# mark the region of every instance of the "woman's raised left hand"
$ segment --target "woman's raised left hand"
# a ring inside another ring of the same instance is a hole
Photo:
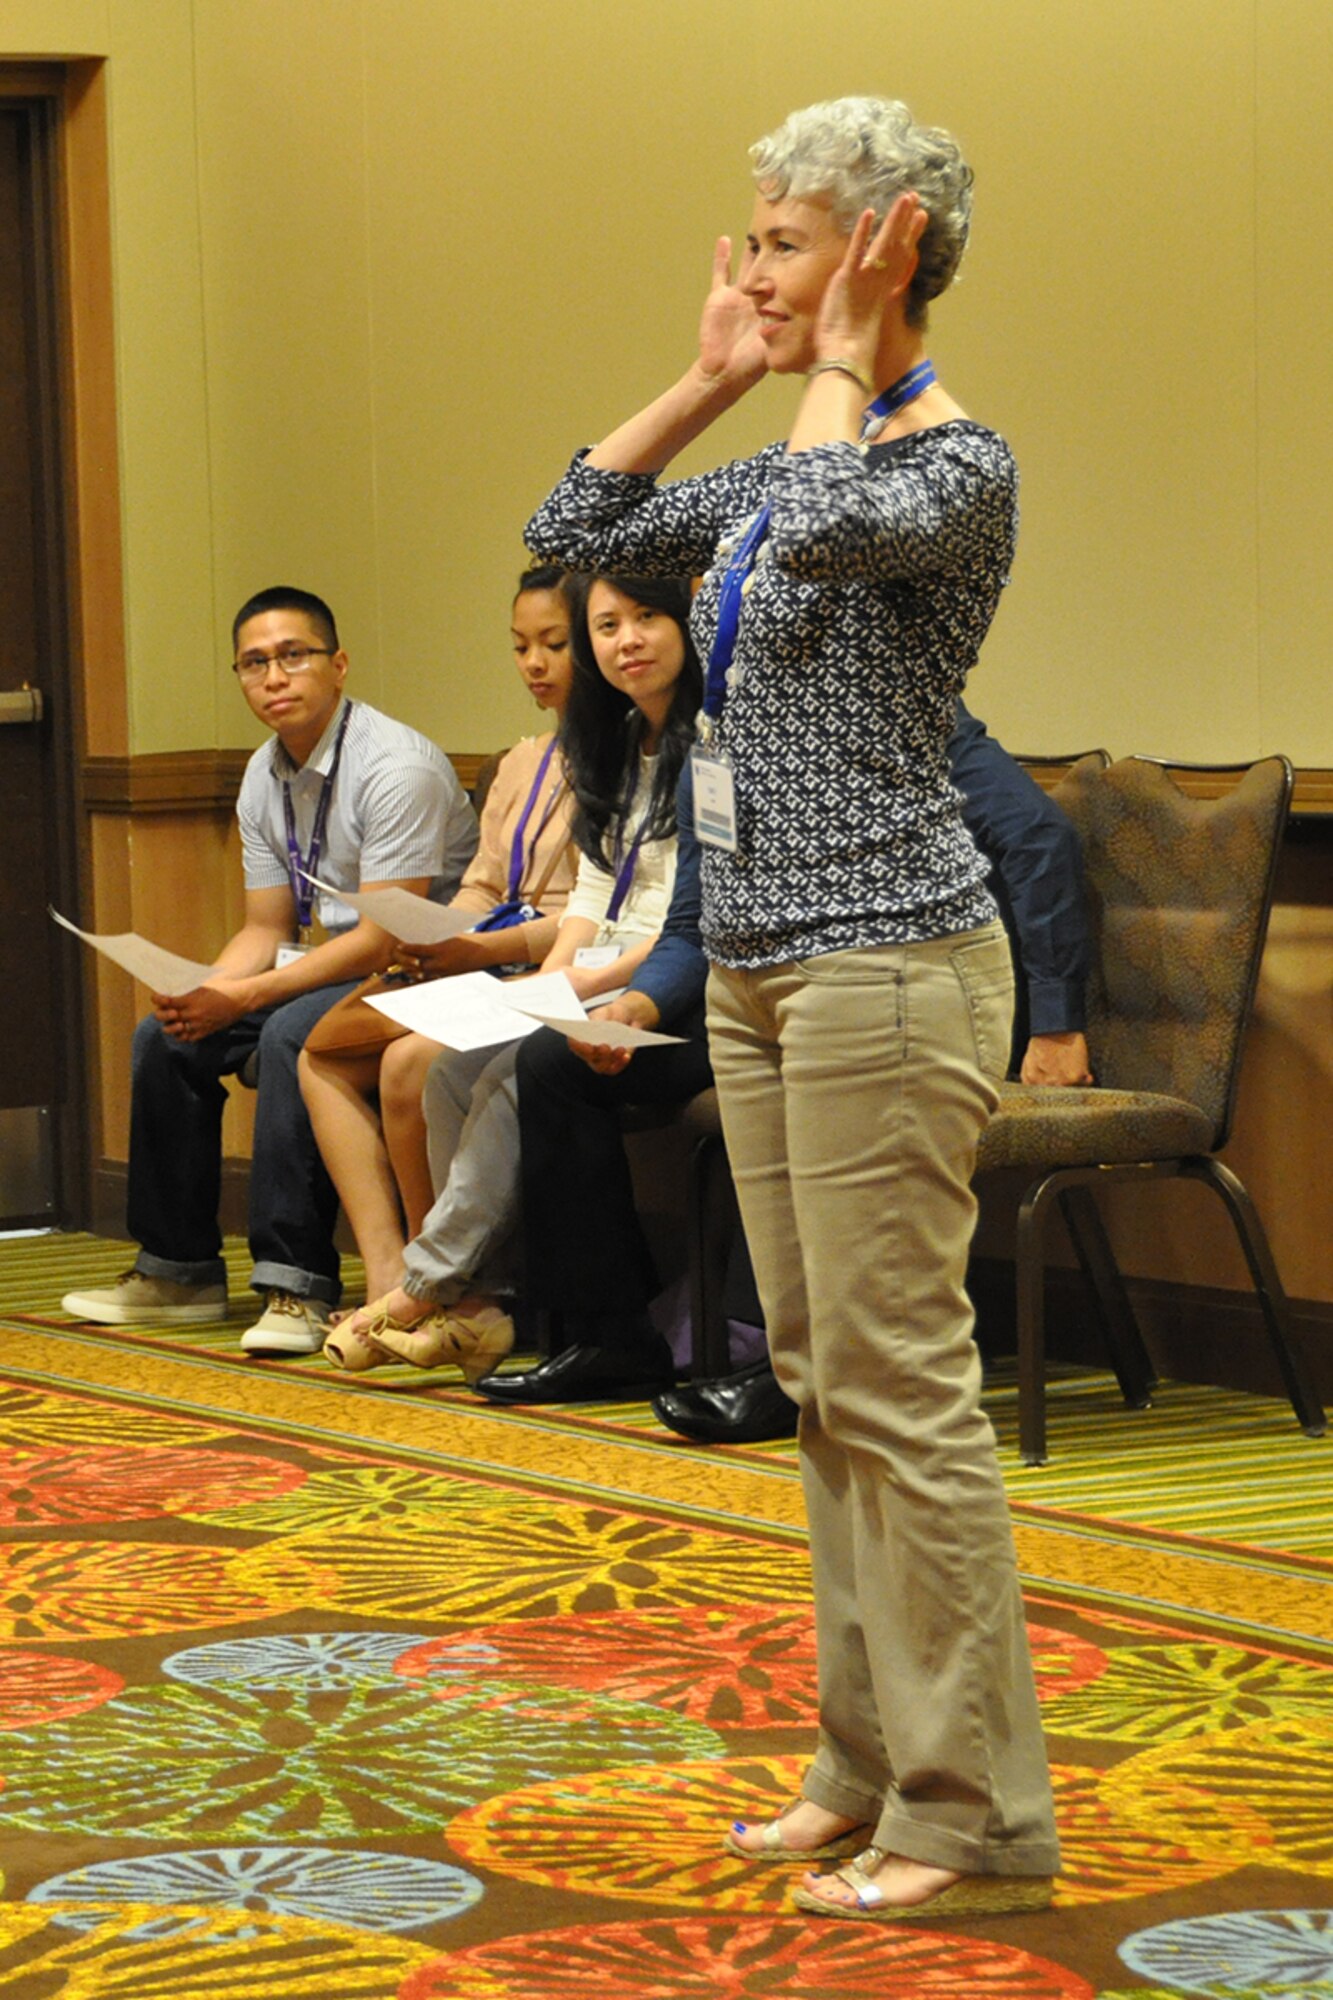
[[[929,220],[915,191],[899,196],[877,229],[873,210],[865,210],[854,226],[843,261],[827,285],[815,325],[815,350],[818,359],[849,358],[873,375],[884,312],[891,302],[905,293],[917,268],[918,244]]]

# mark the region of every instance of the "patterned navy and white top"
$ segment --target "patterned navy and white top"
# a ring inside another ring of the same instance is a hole
[[[732,967],[759,967],[851,948],[911,942],[979,928],[998,914],[984,883],[987,867],[964,825],[946,754],[957,702],[1008,578],[1017,524],[1017,472],[1005,441],[977,423],[960,420],[865,449],[839,440],[791,455],[781,443],[707,474],[658,487],[651,476],[592,469],[580,455],[528,525],[526,543],[540,559],[625,573],[704,574],[690,619],[702,658],[710,653],[728,553],[762,504],[771,505],[771,523],[744,601],[721,737],[735,771],[739,851],[704,848],[703,938],[710,959]]]

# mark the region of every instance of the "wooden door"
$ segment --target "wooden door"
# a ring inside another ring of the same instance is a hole
[[[0,811],[5,835],[0,848],[0,1228],[66,1220],[75,1205],[83,1074],[77,959],[63,947],[48,915],[48,903],[69,907],[78,839],[72,780],[73,734],[69,710],[58,435],[53,176],[55,106],[49,98],[0,98]]]

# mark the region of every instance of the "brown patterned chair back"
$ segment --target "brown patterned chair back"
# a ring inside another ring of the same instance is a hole
[[[469,794],[475,812],[480,817],[492,784],[500,764],[507,753],[506,748],[490,754],[481,762]]]
[[[1102,769],[1095,756],[1081,759],[1052,793],[1074,821],[1082,837],[1093,934],[1093,963],[1088,988],[1088,1037],[1094,1074],[1102,1087],[1182,1098],[1198,1106],[1214,1125],[1214,1149],[1222,1147],[1230,1130],[1241,1052],[1258,976],[1280,843],[1290,801],[1292,770],[1286,758],[1273,756],[1244,769],[1237,783],[1221,797],[1191,796],[1172,775],[1173,768],[1188,782],[1191,768],[1129,757]]]

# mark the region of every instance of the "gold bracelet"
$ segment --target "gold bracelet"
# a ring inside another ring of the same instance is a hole
[[[807,372],[807,378],[811,379],[821,372],[834,371],[844,374],[855,382],[868,399],[874,396],[874,383],[854,361],[846,357],[828,357],[813,364]]]

